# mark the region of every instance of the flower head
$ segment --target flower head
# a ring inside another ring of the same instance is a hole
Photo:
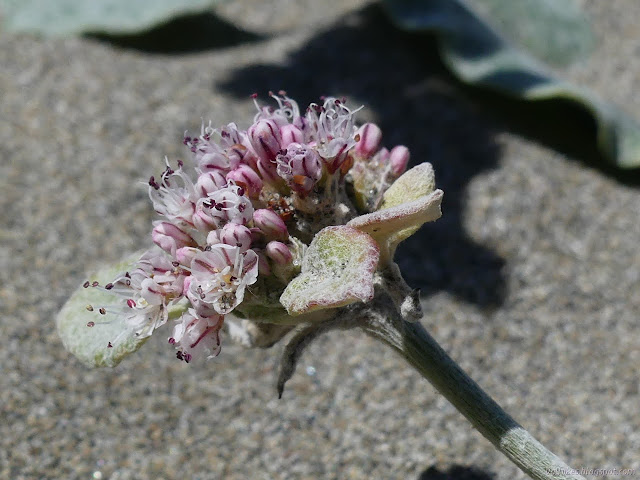
[[[349,108],[343,99],[329,97],[303,111],[286,93],[271,94],[277,106],[262,106],[255,100],[257,111],[252,125],[245,131],[232,122],[219,128],[203,123],[199,135],[185,135],[183,140],[192,162],[191,173],[179,159],[175,168],[168,161],[162,174],[149,180],[149,196],[161,220],[154,222],[151,239],[159,246],[145,253],[132,268],[101,288],[123,298],[116,310],[127,325],[127,333],[143,338],[167,322],[172,306],[186,304],[175,325],[169,342],[177,348],[177,357],[188,362],[197,356],[214,357],[220,350],[220,332],[226,315],[232,313],[250,320],[281,323],[293,322],[293,316],[313,310],[333,308],[372,298],[377,269],[388,270],[396,244],[414,231],[417,224],[439,216],[440,191],[434,191],[431,169],[413,170],[418,183],[403,175],[409,160],[409,150],[401,145],[388,150],[381,146],[382,132],[375,124],[356,125],[356,109]]]

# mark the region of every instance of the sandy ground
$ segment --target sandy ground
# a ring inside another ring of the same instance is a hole
[[[154,215],[142,181],[163,168],[163,158],[183,156],[182,132],[198,129],[202,118],[247,125],[254,112],[248,94],[283,88],[303,104],[324,94],[342,95],[367,107],[362,117],[380,122],[388,144],[404,143],[412,149],[414,161],[432,161],[445,198],[443,218],[406,242],[397,259],[410,282],[424,291],[425,325],[460,364],[527,429],[576,469],[640,469],[639,379],[640,339],[637,333],[640,267],[640,191],[629,175],[610,175],[550,146],[544,138],[515,129],[513,114],[502,114],[479,96],[457,87],[441,69],[430,46],[394,32],[379,11],[357,0],[327,2],[272,0],[267,3],[242,0],[224,6],[215,25],[220,37],[203,51],[169,55],[145,52],[89,38],[48,39],[0,32],[0,305],[3,359],[0,363],[0,479],[356,479],[473,480],[525,478],[450,405],[392,352],[357,331],[323,337],[306,352],[281,401],[273,387],[279,347],[267,351],[246,350],[227,341],[219,358],[201,366],[178,362],[160,333],[139,352],[113,370],[87,370],[63,350],[53,323],[56,312],[92,267],[149,244],[148,231]],[[640,4],[613,0],[584,2],[601,44],[591,58],[563,72],[640,117],[640,50],[637,46]],[[573,129],[576,119],[566,112],[555,122]],[[175,39],[189,43],[190,31]]]

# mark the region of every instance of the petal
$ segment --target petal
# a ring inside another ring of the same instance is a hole
[[[373,275],[378,264],[379,252],[377,244],[369,235],[348,226],[331,226],[322,230],[315,236],[304,257],[301,274],[291,281],[281,296],[280,301],[290,315],[297,315],[315,310],[340,307],[354,302],[371,300],[374,294]]]

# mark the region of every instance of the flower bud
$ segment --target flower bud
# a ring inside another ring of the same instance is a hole
[[[247,189],[247,192],[251,198],[256,198],[262,189],[263,183],[259,175],[252,168],[247,165],[242,164],[227,174],[226,178],[228,181],[232,181],[241,186]]]
[[[363,158],[370,158],[378,150],[382,137],[382,133],[380,129],[376,124],[371,123],[363,124],[358,131],[357,136],[359,139],[355,147],[355,151],[357,155]]]
[[[260,229],[264,233],[267,238],[271,238],[285,240],[288,238],[288,230],[283,220],[273,210],[265,209],[259,209],[254,212],[253,217],[254,225]]]
[[[215,151],[201,155],[197,161],[198,166],[201,171],[218,170],[227,170],[230,166],[230,160],[224,153]]]
[[[156,222],[152,232],[152,239],[155,244],[171,255],[175,255],[177,249],[182,247],[195,245],[195,242],[192,237],[173,224],[166,222]]]
[[[262,177],[265,183],[277,184],[280,179],[277,173],[277,167],[275,161],[259,158],[257,162],[257,170]]]
[[[258,121],[249,128],[247,133],[251,144],[254,150],[260,159],[268,161],[274,160],[281,147],[281,136],[278,126],[275,121],[263,119]]]
[[[389,161],[391,168],[391,170],[395,176],[399,176],[403,174],[407,167],[410,157],[410,153],[407,147],[401,145],[397,145],[391,150],[389,154]]]
[[[258,259],[258,269],[259,275],[267,276],[271,274],[271,268],[268,261],[264,251],[260,249],[253,249],[257,253]]]
[[[189,290],[189,288],[193,279],[194,278],[190,275],[184,279],[183,286],[183,295],[186,295]]]
[[[219,170],[209,170],[204,172],[199,176],[195,186],[197,193],[202,197],[207,197],[209,193],[213,192],[223,187],[227,183],[223,173]]]
[[[286,149],[288,145],[292,143],[304,143],[304,136],[301,130],[297,127],[291,124],[287,124],[280,128],[281,138],[281,147]]]
[[[214,245],[222,242],[220,238],[220,235],[221,231],[217,230],[211,230],[208,234],[206,240],[207,245]]]
[[[292,143],[277,156],[277,172],[287,183],[291,188],[302,196],[306,195],[312,190],[314,186],[322,177],[322,164],[318,153],[313,149],[298,143]]]
[[[335,173],[342,165],[347,158],[349,153],[349,144],[345,140],[338,138],[334,138],[328,142],[324,147],[323,158],[329,174]]]
[[[283,265],[291,263],[293,259],[293,256],[288,246],[281,242],[277,241],[272,241],[267,244],[265,251],[268,257],[276,263],[280,265]]]
[[[190,266],[191,262],[195,255],[195,254],[200,251],[196,248],[190,247],[184,247],[177,249],[175,254],[175,258],[181,265],[186,266]]]
[[[246,251],[251,245],[251,231],[245,226],[228,222],[222,229],[219,237],[222,242],[226,244],[239,247],[242,252]]]
[[[202,209],[198,208],[192,217],[192,222],[196,229],[203,232],[207,232],[218,227],[213,217],[206,212]]]
[[[226,152],[229,159],[230,168],[237,168],[242,162],[248,151],[247,147],[239,143],[236,143],[229,147]]]

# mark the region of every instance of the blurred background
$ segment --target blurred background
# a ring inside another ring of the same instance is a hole
[[[365,105],[358,119],[380,124],[385,145],[405,144],[411,149],[413,165],[427,160],[435,166],[437,186],[445,191],[442,217],[402,244],[396,258],[410,285],[421,288],[427,329],[476,381],[541,442],[575,469],[640,469],[640,419],[637,415],[640,353],[637,319],[640,271],[640,175],[640,96],[639,4],[622,1],[468,0],[390,1],[235,0],[219,1],[0,1],[0,327],[3,357],[0,367],[0,479],[358,479],[473,480],[526,478],[396,354],[357,331],[328,334],[308,349],[280,401],[274,388],[280,344],[269,350],[246,350],[226,340],[220,356],[202,366],[177,361],[162,332],[113,370],[88,370],[64,350],[55,330],[55,315],[89,270],[150,244],[150,223],[155,217],[143,182],[164,167],[164,157],[184,158],[183,132],[199,130],[202,120],[248,127],[256,110],[249,96],[284,89],[303,106],[323,95],[346,96],[351,105]]]

